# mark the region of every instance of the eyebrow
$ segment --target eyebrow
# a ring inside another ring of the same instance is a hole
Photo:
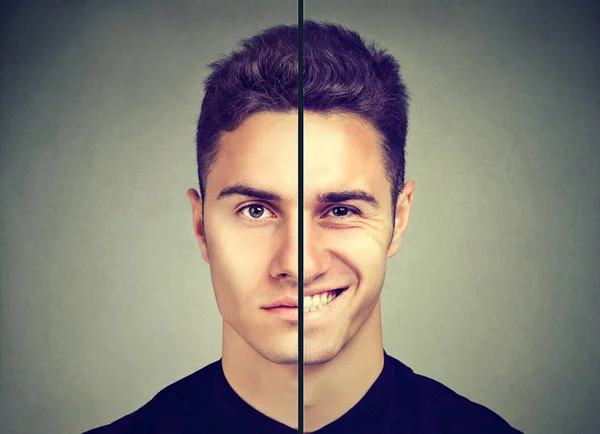
[[[317,193],[317,202],[322,203],[340,203],[348,201],[362,201],[367,203],[377,209],[380,207],[379,201],[371,194],[363,190],[343,190],[339,191],[322,193]]]
[[[322,193],[316,195],[317,202],[322,203],[341,203],[349,201],[362,201],[367,203],[377,209],[380,207],[379,201],[371,194],[363,190],[354,189],[356,190],[345,190]],[[253,187],[245,183],[237,183],[230,186],[223,188],[219,193],[216,200],[220,200],[237,195],[244,196],[267,201],[282,201],[281,196],[273,192],[266,190]]]
[[[223,188],[219,193],[216,200],[220,200],[237,195],[244,196],[267,201],[281,201],[281,196],[273,192],[262,189],[251,187],[250,185],[243,183],[236,183],[236,184]]]

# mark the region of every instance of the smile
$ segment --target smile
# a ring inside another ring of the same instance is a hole
[[[303,300],[304,302],[304,312],[312,312],[319,309],[323,308],[333,301],[345,288],[342,288],[324,292],[320,294],[316,294],[312,296],[305,296]]]
[[[303,300],[304,307],[303,312],[305,319],[312,321],[328,312],[336,306],[336,302],[340,297],[348,288],[347,287],[323,292],[312,296],[305,296]],[[267,312],[283,320],[294,323],[298,322],[298,300],[290,298],[281,299],[274,306],[262,308]]]

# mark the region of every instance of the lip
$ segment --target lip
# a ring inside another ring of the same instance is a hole
[[[315,289],[306,290],[303,295],[304,297],[311,296],[318,294],[325,293],[323,292],[333,291],[341,289],[346,289],[349,287],[347,286],[341,285],[343,286],[330,286],[325,288]]]
[[[286,308],[297,308],[299,304],[298,302],[298,298],[297,297],[289,296],[285,296],[273,302],[268,305],[263,307],[263,309]]]
[[[292,322],[298,322],[298,300],[293,297],[284,297],[269,305],[271,306],[264,307],[263,309],[281,319]],[[349,287],[336,288],[344,290],[331,302],[324,307],[311,312],[303,312],[305,320],[314,320],[324,315],[332,313],[340,306],[339,301],[340,298],[345,299],[345,294],[349,288]],[[313,293],[317,294],[326,291],[322,291]]]
[[[278,299],[263,307],[263,309],[271,309],[283,307],[288,308],[297,308],[299,304],[297,296],[285,296]],[[330,287],[317,289],[313,289],[305,291],[303,295],[305,297],[313,296],[314,295],[332,291],[336,291],[340,289],[347,289],[349,286],[332,286]]]

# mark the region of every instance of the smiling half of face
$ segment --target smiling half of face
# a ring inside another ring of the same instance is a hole
[[[200,224],[200,201],[192,199],[196,233],[204,258],[209,264],[218,307],[224,321],[224,346],[228,339],[242,342],[273,363],[297,363],[298,307],[298,170],[297,112],[285,113],[259,113],[248,118],[234,131],[223,134],[217,159],[208,176],[206,190],[203,231]],[[402,212],[396,214],[396,231],[392,235],[392,215],[389,183],[386,179],[377,134],[358,116],[348,114],[327,116],[304,112],[304,197],[303,204],[305,305],[310,306],[304,314],[304,330],[305,364],[318,364],[333,359],[368,321],[375,311],[383,284],[387,258],[396,252],[400,235],[405,227],[412,194],[408,195]]]
[[[377,307],[384,281],[387,259],[396,253],[401,236],[406,227],[412,196],[412,181],[406,184],[394,214],[392,213],[391,186],[386,176],[379,136],[373,127],[357,115],[345,114],[326,116],[309,114],[305,116],[304,155],[304,179],[305,237],[304,262],[305,294],[310,294],[329,289],[328,297],[314,308],[315,297],[305,299],[305,307],[311,305],[309,312],[305,312],[304,331],[305,364],[324,363],[334,358],[360,331],[365,339],[378,339],[381,330],[380,313]]]

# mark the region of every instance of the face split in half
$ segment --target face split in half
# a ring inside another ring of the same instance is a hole
[[[260,113],[247,118],[235,131],[223,134],[217,159],[208,176],[204,206],[204,234],[200,230],[201,204],[198,198],[192,199],[196,231],[204,259],[209,263],[218,307],[226,324],[263,358],[275,363],[297,363],[298,325],[298,171],[297,112],[285,113]],[[337,355],[371,315],[378,302],[384,279],[387,259],[398,249],[398,236],[392,242],[392,218],[390,185],[385,175],[377,134],[365,121],[353,114],[323,115],[304,112],[304,198],[302,211],[304,232],[304,330],[305,364],[325,363]],[[399,234],[406,223],[400,222]]]

